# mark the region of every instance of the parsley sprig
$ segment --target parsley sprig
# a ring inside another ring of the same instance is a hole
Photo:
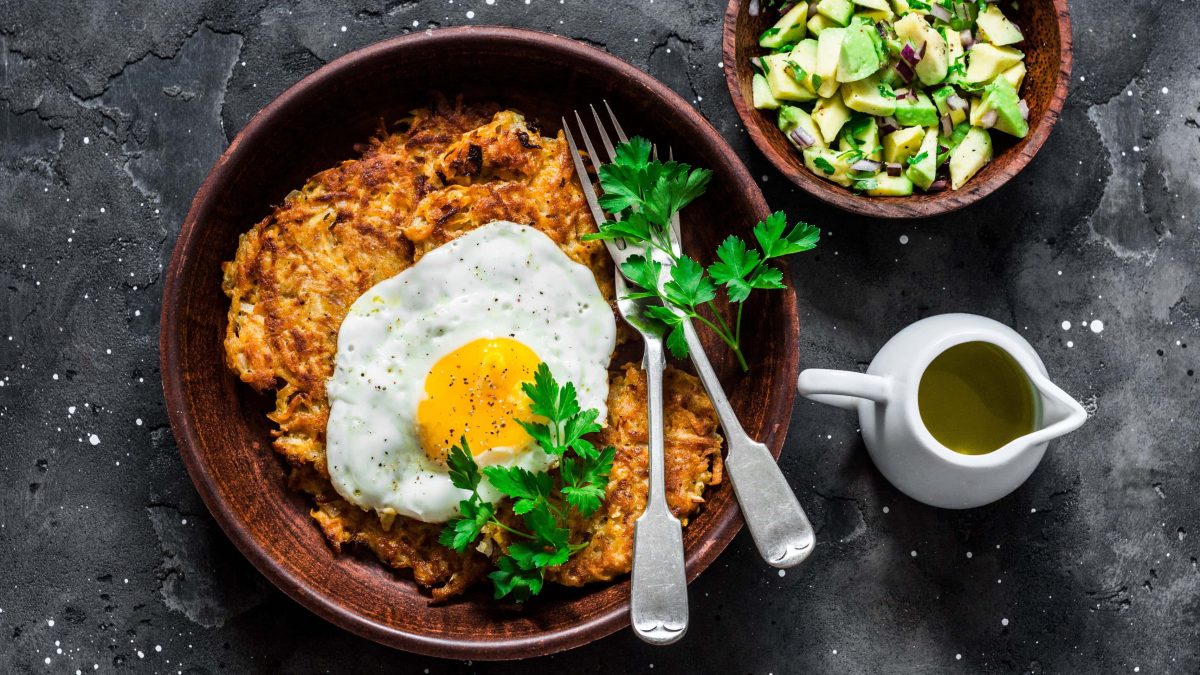
[[[672,251],[667,230],[672,216],[704,193],[713,173],[709,170],[692,167],[682,162],[651,160],[651,143],[642,137],[634,137],[616,147],[615,161],[600,167],[597,174],[604,193],[598,201],[611,218],[600,225],[597,233],[585,235],[584,240],[625,240],[634,245],[642,245],[661,253],[671,263],[667,266],[648,255],[632,255],[620,267],[627,278],[638,287],[629,297],[659,299],[663,306],[651,306],[646,312],[661,323],[668,348],[675,357],[686,358],[688,349],[682,330],[683,321],[690,318],[710,328],[731,348],[743,370],[749,370],[741,344],[743,306],[752,289],[783,289],[782,272],[767,261],[814,248],[819,239],[819,229],[802,221],[788,228],[785,213],[776,212],[753,228],[757,251],[740,238],[730,235],[716,250],[718,261],[706,268],[693,258]],[[720,289],[737,308],[732,326],[717,309],[715,302]]]
[[[587,518],[600,509],[614,457],[614,448],[598,449],[584,437],[600,430],[597,409],[581,410],[573,383],[559,385],[543,362],[535,372],[534,381],[522,385],[531,402],[530,411],[547,422],[516,420],[546,452],[558,458],[558,476],[545,472],[533,472],[521,467],[490,466],[479,468],[464,436],[448,455],[449,475],[454,486],[472,493],[459,503],[460,517],[448,522],[438,538],[442,545],[463,552],[491,527],[502,530],[513,537],[504,554],[496,560],[497,569],[490,574],[496,599],[511,595],[519,603],[542,591],[545,568],[564,564],[572,554],[586,547],[586,543],[570,544],[568,520],[572,510]],[[512,501],[513,514],[523,517],[524,531],[498,520],[496,506],[481,498],[478,490],[483,479]]]

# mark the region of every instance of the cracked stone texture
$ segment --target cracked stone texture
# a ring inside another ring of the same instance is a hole
[[[1196,273],[1200,259],[1200,56],[1191,42],[1200,24],[1194,1],[1075,2],[1076,67],[1064,116],[1037,160],[1007,187],[960,215],[914,223],[877,222],[840,214],[792,188],[755,152],[730,106],[719,63],[722,2],[495,0],[268,2],[129,0],[85,3],[0,1],[0,294],[0,670],[7,672],[433,672],[532,673],[551,668],[592,672],[1197,672],[1200,668],[1199,483],[1196,366],[1200,344]],[[1013,325],[1040,351],[1053,378],[1094,413],[1084,429],[1055,443],[1027,485],[994,505],[962,512],[931,509],[899,495],[869,463],[850,414],[798,402],[782,464],[819,530],[819,548],[808,566],[781,576],[758,560],[747,532],[691,587],[692,628],[680,646],[654,650],[625,632],[568,654],[517,665],[464,664],[396,653],[330,627],[270,587],[219,533],[186,477],[162,409],[156,348],[162,268],[193,193],[232,135],[279,92],[331,58],[412,29],[491,22],[551,31],[586,41],[650,70],[708,115],[761,182],[770,204],[825,228],[820,250],[796,259],[803,366],[863,368],[890,335],[917,318],[948,311],[973,311]]]

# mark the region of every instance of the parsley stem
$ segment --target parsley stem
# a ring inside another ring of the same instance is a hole
[[[526,539],[533,540],[537,539],[533,535],[520,531],[510,527],[494,517],[489,521],[509,533]]]
[[[740,341],[742,321],[742,317],[744,302],[738,303],[738,308],[736,314],[735,327],[735,342],[740,346]]]
[[[730,334],[722,330],[716,325],[698,313],[693,313],[693,317],[714,331],[726,343],[737,358],[740,366],[744,372],[750,369],[739,346]]]

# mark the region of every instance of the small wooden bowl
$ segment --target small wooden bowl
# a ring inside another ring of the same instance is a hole
[[[556,134],[560,117],[577,107],[608,100],[628,130],[675,148],[682,160],[715,170],[708,193],[684,213],[685,247],[696,253],[711,252],[734,229],[745,235],[769,210],[750,175],[718,133],[686,102],[661,83],[619,59],[572,40],[535,32],[493,27],[465,27],[417,33],[372,45],[329,63],[282,94],[249,122],[219,159],[196,196],[176,244],[165,283],[160,342],[163,383],[171,425],[190,476],[219,525],[259,571],[296,601],[337,625],[384,644],[423,654],[464,659],[507,659],[546,654],[582,645],[629,625],[628,579],[576,589],[553,587],[522,607],[492,600],[486,583],[458,600],[435,607],[407,574],[393,572],[369,554],[334,553],[309,515],[309,498],[286,489],[286,465],[272,450],[267,413],[274,401],[255,394],[225,367],[223,343],[229,301],[221,291],[221,263],[234,255],[239,237],[311,174],[354,156],[353,144],[365,141],[387,121],[429,101],[431,91],[513,106]],[[797,374],[797,314],[793,291],[765,292],[746,313],[750,372],[743,376],[726,348],[711,338],[707,347],[743,424],[778,456],[790,421]],[[729,481],[711,490],[704,508],[684,533],[689,580],[706,568],[738,532],[742,522]]]
[[[765,52],[758,44],[759,36],[777,20],[777,13],[764,9],[756,16],[749,16],[750,0],[729,0],[724,22],[723,56],[727,85],[735,107],[753,141],[779,171],[799,187],[825,202],[854,213],[883,218],[921,218],[947,213],[967,206],[991,193],[1016,175],[1029,163],[1048,137],[1058,118],[1067,95],[1072,61],[1070,19],[1067,0],[1024,0],[1015,13],[1006,3],[1005,12],[1022,30],[1026,40],[1018,46],[1026,53],[1025,63],[1028,70],[1021,92],[1030,107],[1029,132],[1023,140],[1000,133],[992,134],[995,152],[993,160],[960,189],[901,197],[875,197],[857,195],[848,189],[815,176],[804,164],[802,156],[778,129],[775,112],[755,109],[752,104],[751,83],[753,73],[750,58]]]

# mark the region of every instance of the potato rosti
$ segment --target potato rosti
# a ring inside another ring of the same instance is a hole
[[[371,286],[404,270],[429,251],[474,228],[500,219],[531,226],[547,234],[571,259],[592,269],[604,297],[613,300],[612,264],[601,242],[582,242],[581,236],[596,229],[579,187],[563,136],[547,137],[515,111],[443,102],[413,112],[391,131],[372,139],[360,157],[315,175],[240,239],[236,257],[224,266],[223,290],[231,299],[225,343],[228,366],[257,391],[275,390],[276,408],[268,417],[278,425],[273,447],[293,465],[291,485],[315,496],[313,515],[335,548],[348,543],[367,544],[387,565],[410,569],[437,601],[454,596],[488,573],[489,558],[476,550],[461,555],[437,544],[439,525],[364,511],[342,499],[331,486],[325,456],[325,430],[330,408],[324,385],[333,372],[339,328],[351,304]],[[611,376],[608,425],[597,441],[617,448],[604,507],[590,518],[572,521],[572,540],[591,544],[546,577],[570,586],[611,579],[630,570],[633,520],[641,513],[646,495],[645,384],[639,369],[628,364]],[[667,497],[671,508],[685,523],[702,505],[704,487],[721,481],[722,465],[715,412],[695,377],[669,367],[666,378]]]

